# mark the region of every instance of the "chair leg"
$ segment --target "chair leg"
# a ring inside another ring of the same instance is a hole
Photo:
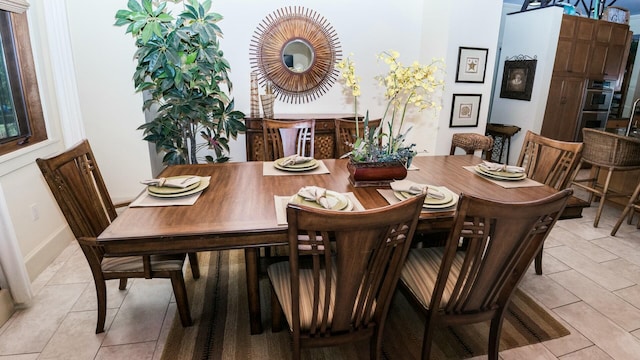
[[[499,349],[500,335],[504,316],[505,308],[501,308],[496,315],[496,317],[491,320],[491,324],[489,337],[488,360],[498,360]]]
[[[106,285],[104,279],[94,279],[96,291],[98,310],[98,314],[96,329],[96,334],[104,332],[104,327],[105,323],[107,302],[106,291]],[[119,279],[121,284],[123,279]],[[126,283],[126,277],[125,280],[125,285]]]
[[[535,258],[535,271],[537,275],[542,275],[542,262],[543,248],[541,248]]]
[[[120,278],[119,281],[119,290],[125,290],[127,285],[128,279],[129,278]]]
[[[423,339],[422,352],[422,360],[428,360],[430,357],[431,350],[433,339],[434,330],[435,324],[432,324],[433,320],[433,316],[431,311],[429,311],[426,316],[425,330]]]
[[[600,199],[599,201],[600,201],[597,212],[595,217],[593,226],[598,228],[598,225],[603,208],[606,201],[606,197],[611,178],[613,173],[613,169],[609,169],[607,175]]]
[[[186,289],[183,276],[182,271],[173,271],[170,276],[177,307],[183,327],[187,327],[192,325],[192,322]]]
[[[639,183],[630,198],[622,213],[616,223],[611,232],[611,236],[615,236],[615,235],[619,228],[621,224],[628,215],[628,222],[630,225],[634,214],[634,204],[637,200],[640,193],[640,183]],[[639,223],[640,226],[640,220]]]
[[[280,332],[282,329],[282,317],[283,313],[282,308],[276,293],[272,286],[271,289],[271,299],[272,321],[272,333]]]
[[[199,279],[200,277],[199,263],[197,255],[197,253],[188,253],[188,256],[191,269],[193,278],[195,279]]]

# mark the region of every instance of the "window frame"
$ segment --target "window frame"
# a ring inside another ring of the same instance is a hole
[[[4,31],[10,29],[10,39],[13,39],[12,44],[3,43],[4,47],[10,46],[10,49],[4,49],[10,53],[10,57],[14,57],[17,61],[18,69],[20,80],[22,97],[25,107],[30,134],[17,137],[11,141],[6,143],[0,144],[0,156],[7,154],[12,152],[43,141],[47,139],[46,125],[42,108],[32,50],[26,13],[21,14],[3,11],[0,11],[0,26]],[[19,122],[26,121],[18,114]],[[3,36],[3,41],[8,37]]]

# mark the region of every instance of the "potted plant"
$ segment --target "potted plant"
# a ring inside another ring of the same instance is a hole
[[[415,144],[406,144],[407,135],[411,128],[404,129],[407,112],[413,106],[418,112],[430,108],[438,110],[442,107],[436,100],[444,86],[444,64],[442,60],[433,60],[429,65],[422,65],[416,61],[407,67],[399,61],[399,53],[395,51],[386,51],[378,55],[378,59],[388,64],[388,72],[376,77],[377,82],[384,86],[387,103],[380,125],[372,132],[368,130],[369,111],[362,120],[365,121],[364,134],[356,134],[356,141],[352,144],[349,166],[350,179],[355,186],[378,185],[406,177],[406,169],[410,166],[412,158],[416,155]],[[341,72],[343,83],[354,98],[355,118],[358,122],[358,98],[361,94],[359,83],[360,79],[355,73],[355,64],[348,56],[336,65]]]
[[[158,153],[164,153],[163,164],[197,163],[201,160],[208,162],[224,162],[229,160],[229,137],[235,138],[239,132],[246,131],[242,121],[244,114],[234,109],[234,101],[229,95],[232,89],[232,83],[228,76],[230,67],[219,45],[219,39],[223,33],[217,24],[223,17],[211,11],[211,0],[201,2],[194,0],[184,1],[184,10],[175,18],[167,8],[167,1],[129,0],[126,10],[119,10],[116,14],[115,26],[127,26],[126,33],[131,33],[138,48],[134,55],[137,65],[133,78],[136,91],[148,93],[149,97],[144,103],[143,110],[156,109],[155,119],[137,128],[144,131],[145,140],[155,143]],[[201,150],[210,150],[214,155],[197,156]]]

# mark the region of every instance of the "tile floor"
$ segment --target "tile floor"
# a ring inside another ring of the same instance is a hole
[[[598,228],[591,226],[596,207],[590,207],[583,212],[584,218],[559,221],[546,243],[542,276],[535,275],[532,267],[526,275],[521,286],[570,329],[571,335],[543,343],[501,352],[500,357],[505,360],[518,359],[640,359],[640,231],[625,222],[615,238],[608,235],[621,209],[607,207]],[[35,298],[31,307],[17,312],[0,330],[0,360],[66,359],[159,359],[169,326],[176,313],[170,283],[163,279],[130,281],[126,291],[118,291],[116,281],[109,284],[106,333],[94,335],[96,316],[95,292],[90,271],[79,248],[74,242],[33,283]]]

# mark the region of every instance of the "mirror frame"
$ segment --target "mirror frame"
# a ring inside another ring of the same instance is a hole
[[[250,47],[251,63],[252,69],[258,73],[258,81],[263,86],[271,85],[273,91],[280,100],[291,103],[303,103],[311,101],[326,93],[336,80],[338,75],[335,65],[341,58],[341,50],[337,34],[327,20],[315,11],[298,6],[278,9],[264,18],[255,31]],[[285,46],[295,40],[304,42],[310,47],[313,57],[309,68],[301,72],[293,71],[286,66],[283,59],[283,54]]]

